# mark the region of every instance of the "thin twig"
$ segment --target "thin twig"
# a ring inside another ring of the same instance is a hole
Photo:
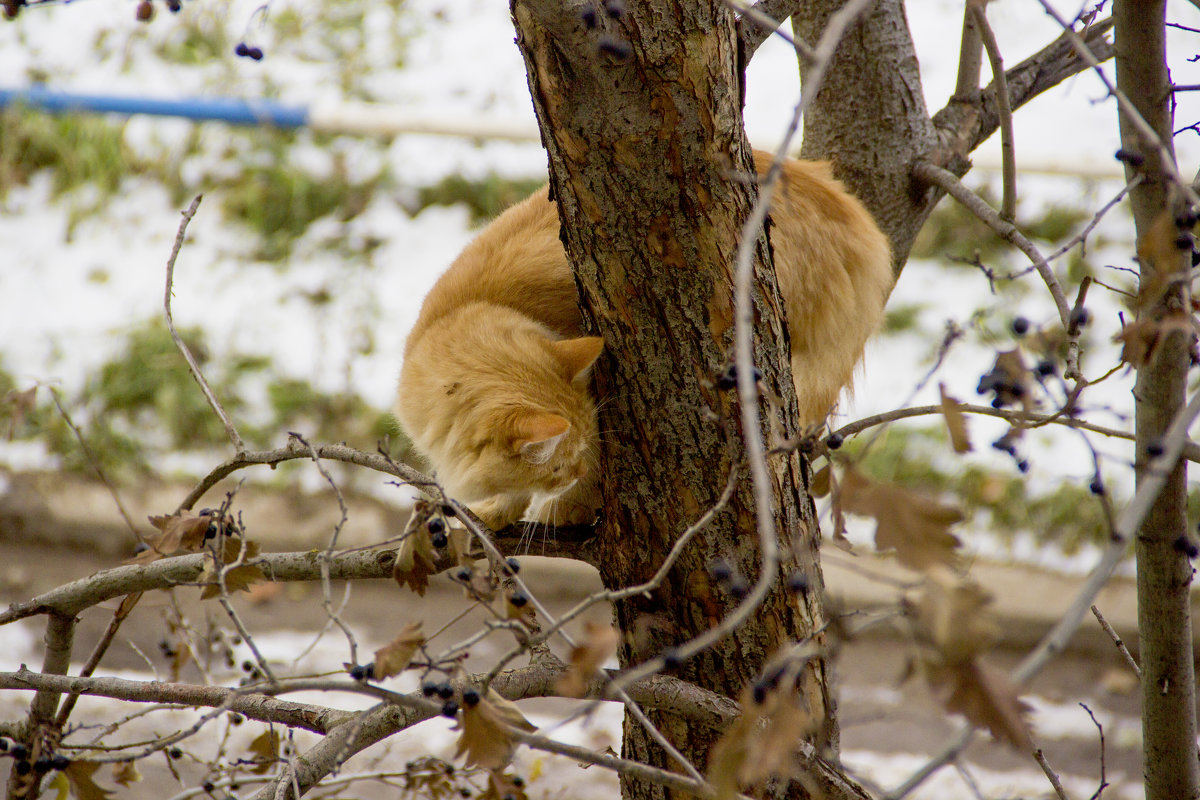
[[[1078,703],[1087,713],[1098,730],[1100,750],[1100,762],[1099,767],[1100,775],[1098,789],[1091,795],[1090,800],[1098,800],[1106,787],[1109,785],[1106,779],[1106,749],[1103,726],[1099,722],[1090,708],[1085,703]]]
[[[1033,754],[1035,759],[1041,768],[1054,789],[1056,794],[1060,800],[1069,800],[1062,785],[1061,780],[1045,758],[1043,751],[1040,748],[1035,750]]]
[[[187,210],[181,213],[183,217],[167,264],[164,297],[164,307],[167,326],[174,343],[183,356],[193,377],[197,382],[210,406],[224,425],[227,435],[233,444],[237,454],[243,453],[246,448],[230,418],[206,381],[193,355],[176,330],[171,309],[171,300],[173,292],[173,274],[176,261],[183,244],[188,224],[194,216],[203,195],[197,195]]]
[[[1070,308],[1057,278],[1047,261],[1033,244],[1010,222],[1005,221],[993,208],[968,188],[952,173],[929,162],[921,161],[913,166],[913,175],[944,190],[975,215],[997,234],[1021,250],[1035,265],[1054,301],[1064,328],[1069,326]]]
[[[1093,604],[1090,609],[1105,632],[1109,636],[1136,676],[1141,679],[1141,669],[1123,641],[1101,612],[1097,606]]]
[[[108,478],[97,457],[88,444],[81,431],[75,423],[64,406],[56,389],[52,387],[47,388],[62,418],[74,434],[89,463],[105,486],[112,497],[122,518],[139,543],[143,541],[143,536],[133,522],[131,517],[125,507],[115,486]]]

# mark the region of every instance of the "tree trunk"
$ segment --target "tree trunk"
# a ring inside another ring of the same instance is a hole
[[[920,185],[910,175],[913,163],[925,158],[960,175],[969,167],[967,142],[942,143],[925,107],[918,64],[905,13],[903,0],[878,0],[841,38],[825,79],[804,116],[803,158],[831,160],[835,174],[867,207],[892,242],[893,263],[898,276],[914,240],[941,193]],[[791,19],[795,34],[810,44],[817,43],[831,16],[844,4],[844,0],[820,0],[800,4]],[[810,70],[801,62],[801,82]]]
[[[1200,772],[1197,760],[1193,660],[1189,601],[1192,570],[1188,555],[1187,536],[1185,460],[1179,460],[1139,531],[1136,546],[1144,754],[1144,775],[1147,800],[1190,799],[1200,797]],[[1172,227],[1155,231],[1155,221],[1185,208],[1166,175],[1173,162],[1169,80],[1166,64],[1165,31],[1165,1],[1115,3],[1117,84],[1168,148],[1164,155],[1141,135],[1126,113],[1120,115],[1122,148],[1143,156],[1141,167],[1126,166],[1131,179],[1136,171],[1145,179],[1129,192],[1139,241],[1143,286],[1154,283],[1155,270],[1184,271],[1190,267],[1185,252],[1167,245],[1169,265],[1148,258],[1150,240],[1166,235],[1170,241],[1180,233]],[[1178,332],[1165,334],[1155,357],[1139,370],[1135,387],[1136,464],[1139,483],[1170,423],[1185,402],[1190,336]],[[1140,312],[1142,319],[1158,319],[1170,313],[1191,313],[1182,306],[1188,299],[1174,288]]]
[[[681,532],[716,501],[730,471],[743,460],[735,393],[718,389],[714,380],[731,358],[733,314],[732,263],[742,225],[756,196],[755,175],[741,120],[741,78],[734,21],[721,2],[629,4],[628,10],[581,17],[556,0],[512,0],[514,19],[550,164],[551,183],[589,324],[607,343],[596,377],[606,473],[599,567],[605,586],[624,587],[650,579]],[[783,554],[780,574],[759,611],[732,636],[674,668],[674,675],[735,698],[779,647],[806,638],[822,622],[822,580],[816,555],[816,525],[806,488],[807,466],[796,453],[771,457],[775,521]],[[757,576],[760,559],[750,483],[742,479],[728,507],[691,543],[660,590],[617,605],[616,618],[625,638],[619,654],[623,667],[642,663],[706,631],[738,602],[707,578],[712,560],[728,559],[751,584]],[[763,408],[763,416],[774,414],[786,436],[797,431],[783,312],[763,233],[757,246],[755,358],[765,384],[788,402],[785,410]],[[661,713],[649,715],[657,728],[701,770],[720,731],[697,729]],[[679,769],[627,714],[623,749],[628,757],[673,769]],[[800,686],[820,714],[833,718],[823,662],[813,659],[801,674]],[[626,798],[667,798],[666,790],[622,781]],[[787,575],[804,574],[810,590],[797,597],[785,589]]]

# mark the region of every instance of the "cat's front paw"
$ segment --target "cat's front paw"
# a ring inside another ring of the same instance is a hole
[[[494,497],[471,506],[470,510],[492,531],[499,531],[519,521],[527,504],[518,504],[501,497]]]

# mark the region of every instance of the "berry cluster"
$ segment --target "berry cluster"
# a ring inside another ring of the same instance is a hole
[[[259,47],[255,46],[250,46],[243,42],[239,42],[235,48],[235,56],[249,58],[256,61],[260,61],[264,56],[263,50]]]

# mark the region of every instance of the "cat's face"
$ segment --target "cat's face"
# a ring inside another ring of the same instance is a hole
[[[470,506],[487,500],[519,507],[518,516],[531,501],[536,505],[563,494],[594,468],[597,439],[595,407],[588,388],[588,372],[604,345],[597,336],[557,341],[542,327],[509,310],[476,303],[423,334],[407,354],[402,374],[398,412],[407,433],[431,462],[436,476],[450,495]]]

